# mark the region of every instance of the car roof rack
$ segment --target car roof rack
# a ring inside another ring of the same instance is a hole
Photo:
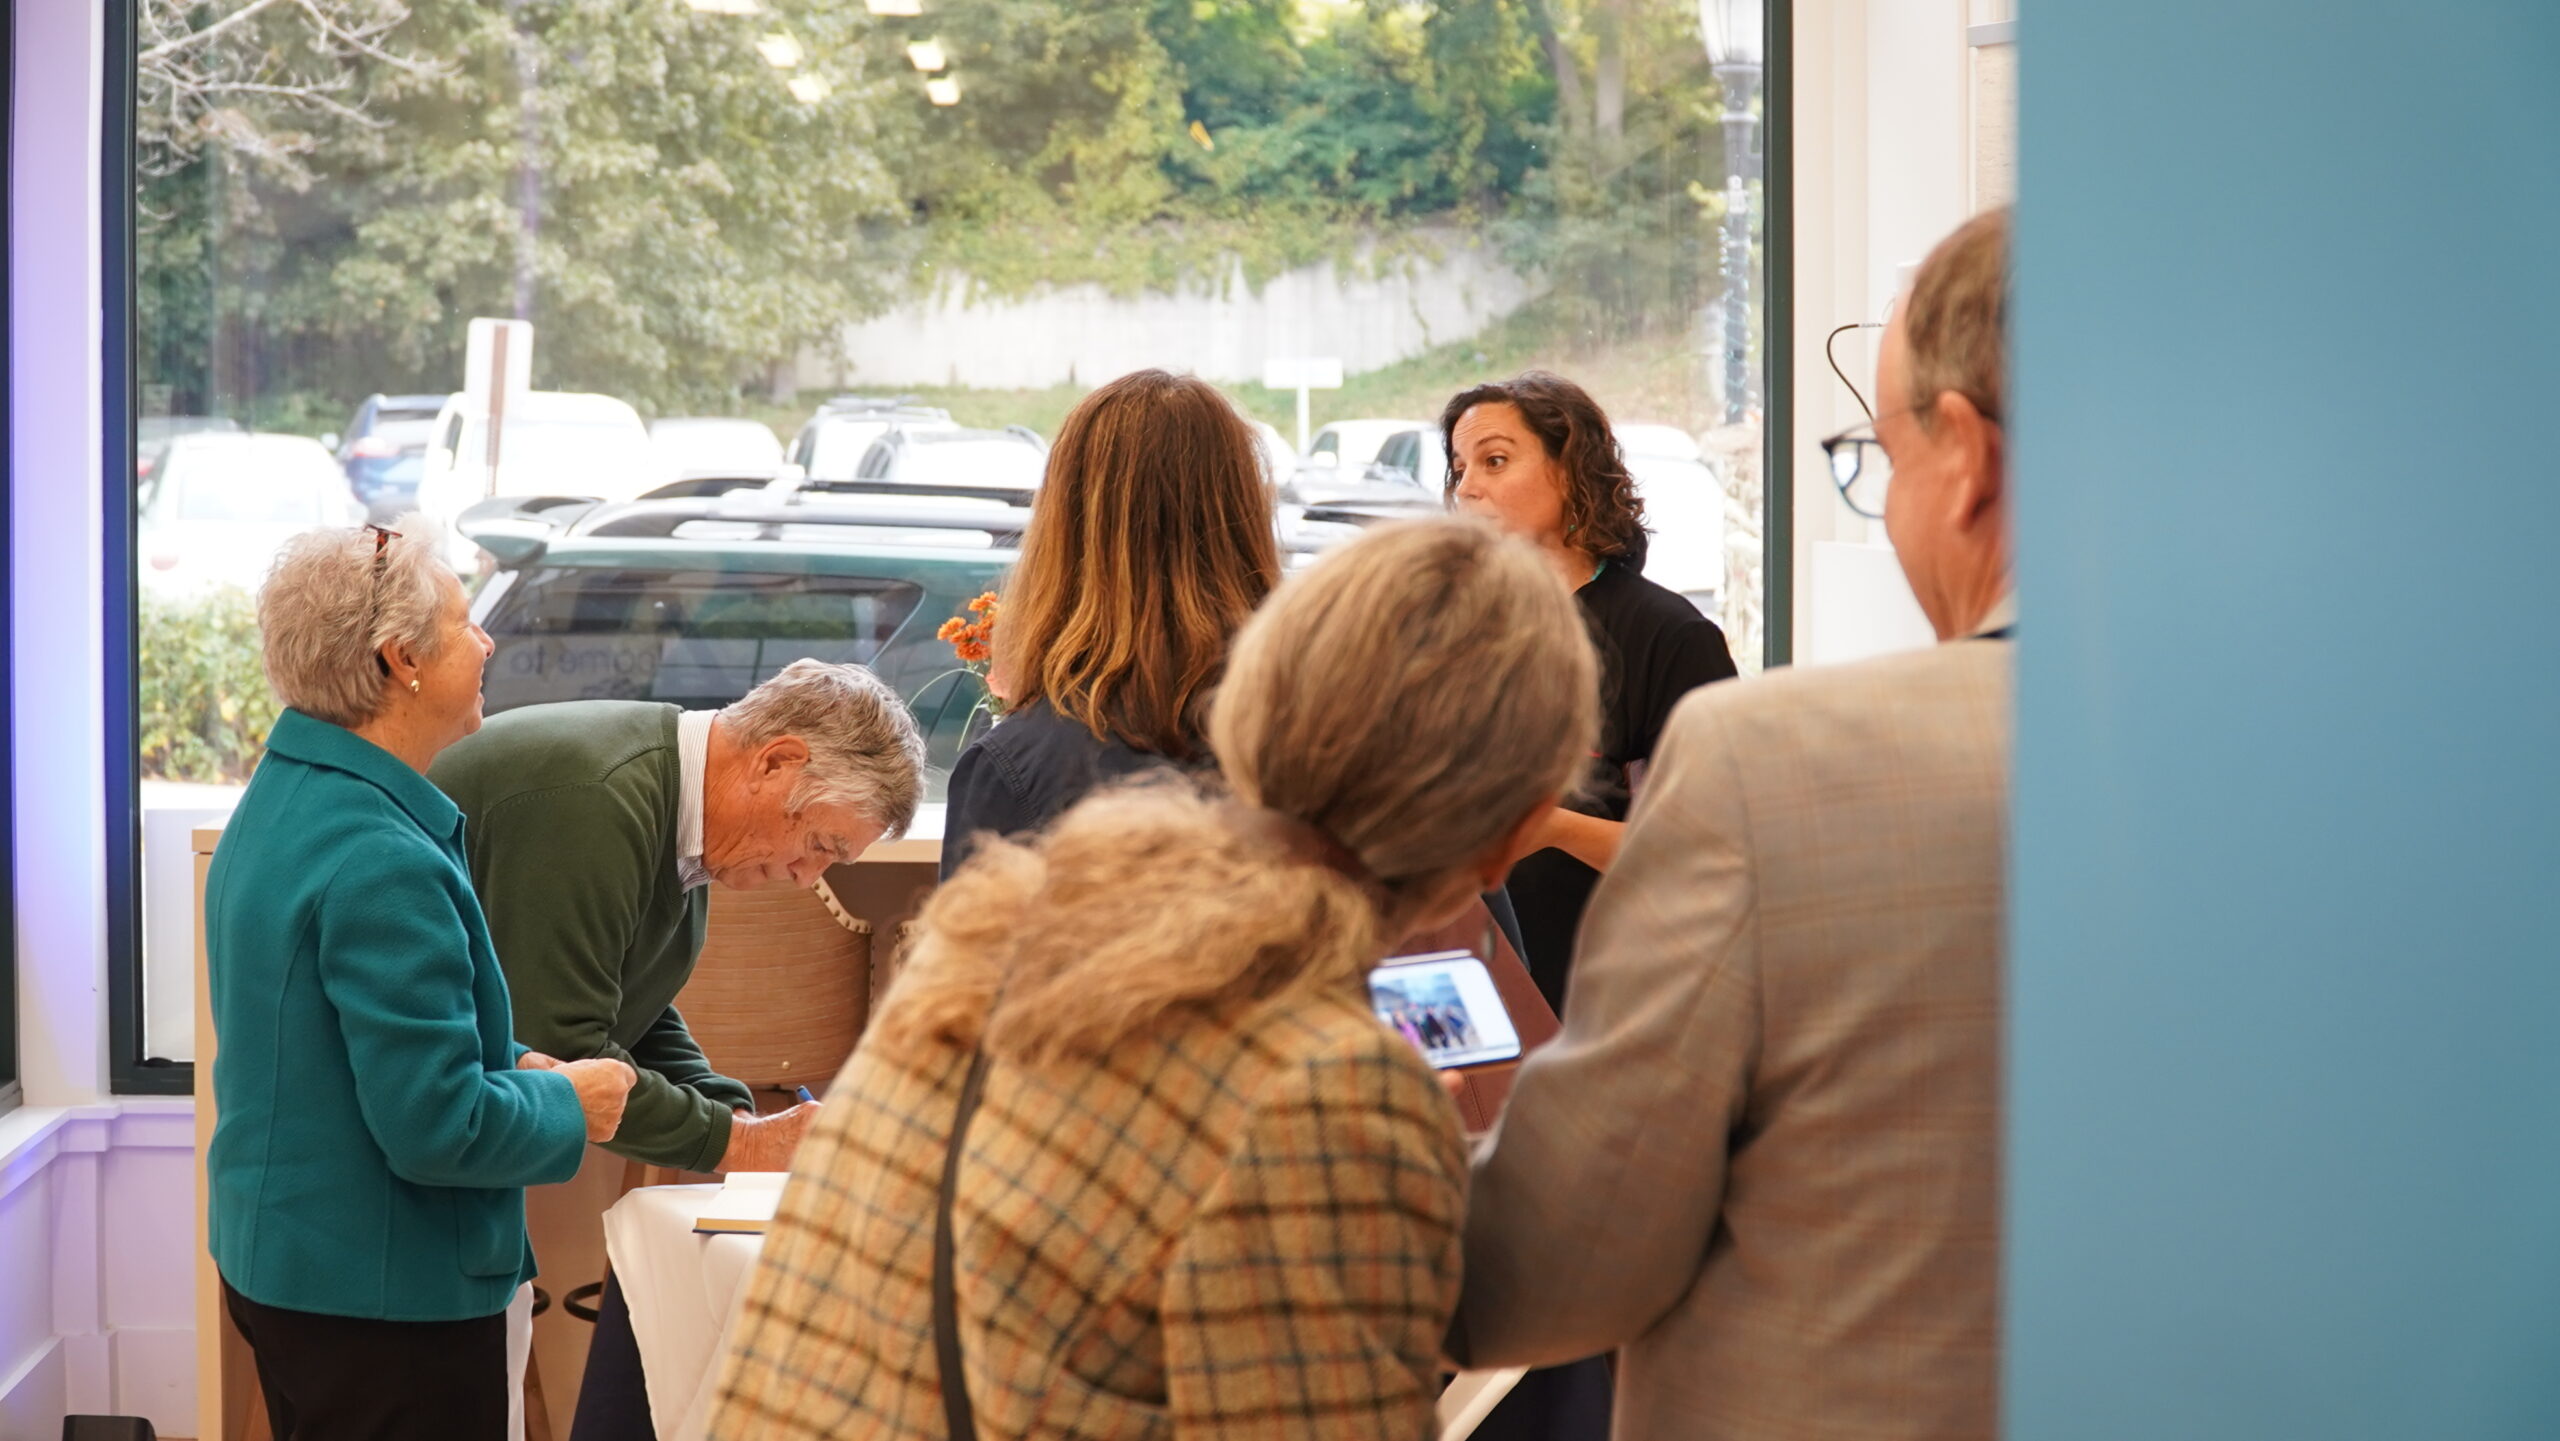
[[[948,410],[923,404],[917,396],[870,396],[846,394],[831,397],[819,405],[819,415],[889,415],[923,419],[950,419]]]
[[[716,500],[691,499],[631,502],[601,507],[580,517],[570,532],[580,538],[675,538],[684,527],[699,524],[755,527],[753,534],[726,536],[722,539],[781,540],[787,528],[835,527],[986,534],[997,549],[1017,546],[1031,514],[1027,506],[972,504],[966,498],[936,504],[870,502],[817,497],[773,497],[763,493],[733,492]]]
[[[985,500],[1015,505],[1026,501],[1035,493],[1026,487],[981,486],[953,483],[912,483],[875,479],[827,479],[801,481],[797,494],[814,498],[830,498],[842,496],[889,496]]]

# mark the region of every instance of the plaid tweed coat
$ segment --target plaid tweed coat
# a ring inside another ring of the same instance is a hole
[[[1422,1441],[1433,1434],[1440,1342],[1456,1303],[1465,1161],[1455,1109],[1421,1058],[1349,989],[1245,1015],[1176,1014],[1098,1063],[1037,1069],[991,1063],[963,1159],[954,1213],[961,1343],[981,1438],[1372,1437]],[[931,1260],[940,1172],[969,1053],[931,1042],[912,1056],[867,1043],[848,1063],[807,1139],[734,1329],[711,1433],[713,1438],[942,1438],[945,1431],[931,1321]]]

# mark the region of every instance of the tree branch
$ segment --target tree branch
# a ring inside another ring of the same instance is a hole
[[[138,56],[138,60],[145,63],[161,60],[168,56],[206,43],[264,11],[280,4],[284,0],[249,0],[248,4],[202,29],[190,32],[146,49]]]

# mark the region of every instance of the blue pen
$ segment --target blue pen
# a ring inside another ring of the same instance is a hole
[[[798,1101],[804,1104],[815,1103],[816,1098],[804,1084],[795,1088],[795,1094]]]

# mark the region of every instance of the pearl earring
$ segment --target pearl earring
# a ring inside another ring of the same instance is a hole
[[[421,684],[420,680],[413,678],[409,685],[414,694],[421,691]]]

